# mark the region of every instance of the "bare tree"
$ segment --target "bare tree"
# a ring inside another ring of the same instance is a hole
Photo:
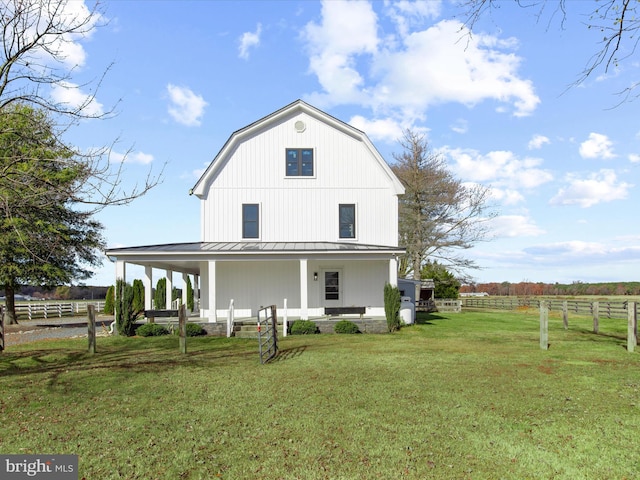
[[[590,30],[600,33],[599,47],[586,62],[585,67],[578,77],[574,85],[580,84],[601,68],[605,73],[634,57],[640,40],[639,32],[640,28],[640,2],[636,0],[597,0],[592,2],[593,6],[586,22],[581,17],[577,20]],[[548,26],[557,18],[560,24],[560,28],[565,28],[566,22],[574,20],[569,18],[570,10],[578,5],[582,6],[585,2],[569,2],[565,0],[558,0],[551,2],[544,0],[513,0],[517,5],[534,13],[535,19],[539,21],[548,15]],[[466,20],[466,24],[470,32],[481,18],[491,15],[493,10],[504,6],[505,2],[500,0],[463,0],[461,4]],[[634,93],[640,82],[639,80],[620,92],[624,99],[639,95]]]
[[[97,2],[88,8],[82,0],[0,0],[0,136],[2,148],[0,155],[0,242],[3,267],[14,265],[13,269],[1,272],[0,284],[4,285],[7,294],[8,318],[14,321],[13,294],[18,282],[65,283],[88,277],[91,273],[84,267],[101,263],[100,252],[104,245],[101,235],[102,226],[90,217],[107,206],[124,205],[142,196],[161,181],[162,171],[155,175],[150,169],[144,178],[127,189],[123,183],[126,155],[114,160],[113,149],[117,139],[87,151],[68,145],[64,138],[66,131],[84,120],[103,120],[113,115],[113,109],[104,109],[95,96],[110,67],[106,67],[101,76],[89,82],[76,83],[74,79],[84,61],[84,53],[77,42],[88,36],[106,21]]]
[[[427,259],[438,260],[460,276],[468,268],[477,268],[476,263],[458,253],[486,238],[488,234],[486,220],[495,215],[487,212],[487,203],[489,196],[489,189],[479,185],[466,185],[452,175],[447,167],[445,159],[431,150],[425,136],[406,129],[402,138],[399,142],[404,151],[400,154],[394,154],[395,162],[391,167],[405,187],[405,193],[399,200],[399,241],[407,250],[406,256],[400,261],[399,274],[403,277],[411,272],[415,280],[421,279],[421,269]]]
[[[96,95],[110,67],[106,67],[102,75],[91,82],[79,84],[74,82],[74,74],[78,73],[82,56],[77,41],[88,36],[105,23],[105,18],[97,2],[88,8],[84,2],[73,0],[0,0],[0,30],[2,37],[0,56],[0,113],[13,104],[17,103],[45,111],[58,124],[56,141],[64,145],[63,134],[80,120],[95,119],[105,119],[113,115],[113,108],[106,110],[97,102]],[[85,152],[65,144],[65,148],[73,148],[75,158],[84,162],[91,172],[86,183],[76,191],[75,201],[92,206],[95,211],[110,205],[124,205],[143,195],[160,182],[162,171],[154,175],[150,169],[145,178],[128,189],[123,188],[123,168],[127,155],[114,162],[113,147],[118,143],[116,139]]]

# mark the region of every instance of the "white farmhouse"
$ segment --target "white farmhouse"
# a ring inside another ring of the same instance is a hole
[[[201,201],[201,240],[197,242],[110,249],[106,253],[116,264],[116,277],[126,279],[126,263],[145,266],[146,309],[151,309],[153,272],[160,269],[167,278],[168,295],[176,272],[192,276],[194,288],[199,294],[199,315],[205,322],[225,321],[232,301],[236,318],[255,317],[260,307],[275,304],[281,309],[286,298],[288,318],[312,319],[325,316],[325,307],[366,307],[366,316],[384,316],[383,288],[386,282],[397,285],[397,257],[405,252],[398,246],[398,196],[405,192],[403,187],[365,133],[299,100],[233,133],[190,192]]]

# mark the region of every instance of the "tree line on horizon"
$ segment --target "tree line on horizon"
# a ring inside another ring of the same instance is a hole
[[[492,296],[540,296],[557,295],[562,296],[595,295],[607,296],[616,295],[640,295],[640,282],[606,282],[588,283],[577,281],[567,284],[522,281],[517,283],[506,282],[496,282],[465,284],[460,287],[460,293],[486,293]]]
[[[66,285],[53,287],[34,286],[28,285],[23,285],[16,289],[15,294],[20,296],[27,297],[37,300],[104,300],[109,286],[94,286],[74,285],[70,286]],[[0,288],[0,297],[5,296],[5,291]]]

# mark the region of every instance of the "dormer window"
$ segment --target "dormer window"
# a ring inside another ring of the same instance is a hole
[[[290,177],[293,176],[314,176],[314,158],[313,149],[309,148],[300,148],[298,149],[286,149],[286,176]]]

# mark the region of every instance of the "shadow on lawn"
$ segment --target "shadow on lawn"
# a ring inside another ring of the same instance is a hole
[[[0,355],[0,377],[33,373],[61,372],[65,370],[83,371],[108,369],[135,372],[162,370],[177,366],[198,366],[214,363],[218,360],[241,360],[258,358],[257,349],[247,349],[246,345],[237,344],[226,340],[202,342],[187,342],[187,354],[180,354],[176,337],[175,341],[155,341],[144,340],[120,341],[106,345],[98,343],[98,352],[92,355],[73,347],[43,348],[13,352],[4,351]]]
[[[433,325],[433,321],[446,319],[445,318],[435,313],[417,312],[416,317],[416,324],[423,325]]]
[[[280,350],[275,358],[270,362],[278,362],[290,360],[296,358],[300,356],[304,353],[308,346],[298,346],[298,347]]]

